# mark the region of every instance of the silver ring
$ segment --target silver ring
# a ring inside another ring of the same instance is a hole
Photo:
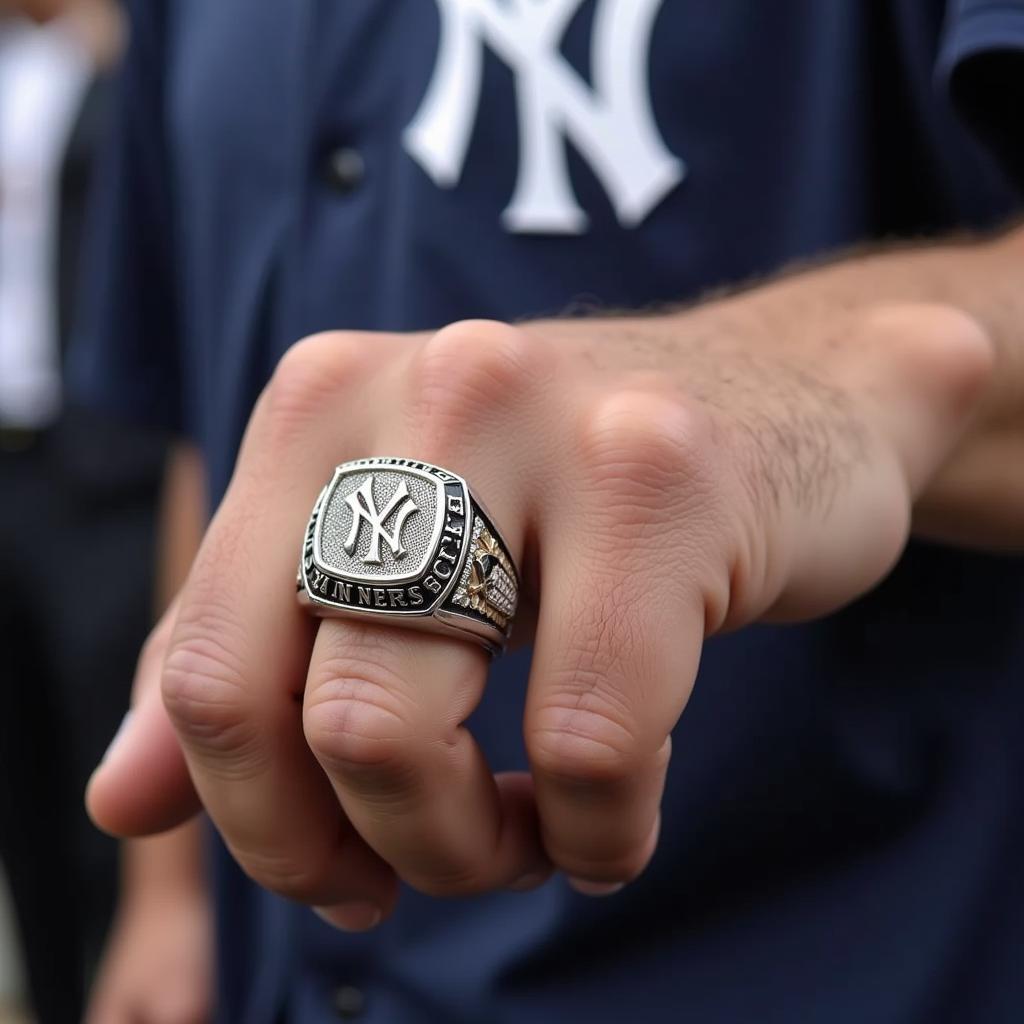
[[[313,615],[349,617],[408,626],[477,641],[493,653],[501,652],[507,642],[516,613],[520,587],[519,576],[504,540],[466,481],[456,474],[421,461],[398,458],[370,458],[340,464],[316,501],[305,535],[297,582],[298,599]]]

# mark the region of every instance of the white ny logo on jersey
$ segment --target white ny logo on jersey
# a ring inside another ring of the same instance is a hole
[[[585,0],[437,0],[442,18],[437,65],[423,103],[404,133],[404,146],[440,187],[453,188],[460,179],[480,102],[485,42],[515,72],[520,136],[520,159],[515,193],[502,218],[507,228],[514,232],[582,233],[588,221],[571,188],[565,144],[568,138],[593,169],[609,195],[621,225],[635,227],[684,176],[685,165],[668,151],[655,123],[646,79],[651,32],[663,0],[596,0],[592,45],[592,89],[558,48],[571,20]]]
[[[344,499],[352,510],[353,518],[350,533],[343,547],[349,555],[354,555],[363,521],[367,523],[372,531],[367,555],[362,559],[363,565],[381,565],[380,548],[381,541],[387,543],[396,559],[403,557],[408,553],[401,542],[401,533],[408,517],[419,509],[412,498],[404,481],[400,483],[394,494],[382,511],[378,512],[373,491],[373,479],[372,475],[355,491]],[[397,513],[391,534],[384,529],[383,524],[397,509]]]

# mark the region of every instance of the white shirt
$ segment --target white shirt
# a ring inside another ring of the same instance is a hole
[[[92,74],[89,56],[68,22],[59,20],[42,27],[14,19],[0,27],[0,423],[30,428],[45,426],[57,414],[61,396],[61,377],[57,331],[57,245],[60,173],[68,140]]]

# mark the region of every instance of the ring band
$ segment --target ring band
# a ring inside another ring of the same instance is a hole
[[[453,472],[416,460],[397,458],[369,458],[340,464],[316,501],[306,530],[297,582],[298,600],[313,614],[326,617],[349,617],[387,622],[474,640],[496,654],[506,645],[515,616],[520,586],[519,575],[503,539],[465,480]]]

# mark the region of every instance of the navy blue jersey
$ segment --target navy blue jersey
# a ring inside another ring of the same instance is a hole
[[[103,176],[76,368],[78,387],[95,401],[175,425],[203,445],[215,499],[224,489],[253,400],[283,351],[301,336],[326,328],[427,329],[469,316],[509,319],[677,302],[859,243],[998,226],[1015,215],[1024,178],[1024,0],[472,0],[139,0],[121,96],[120,121]],[[886,583],[845,611],[810,626],[753,628],[708,644],[694,697],[675,733],[661,844],[648,872],[616,897],[587,901],[556,879],[537,891],[443,903],[406,891],[395,917],[369,936],[346,937],[248,883],[223,853],[217,862],[221,1014],[228,1021],[331,1021],[333,992],[379,1024],[605,1021],[801,1022],[1022,1021],[1024,1012],[1024,569],[1020,561],[913,544]],[[501,661],[472,727],[497,770],[524,765],[519,728],[526,654]]]

